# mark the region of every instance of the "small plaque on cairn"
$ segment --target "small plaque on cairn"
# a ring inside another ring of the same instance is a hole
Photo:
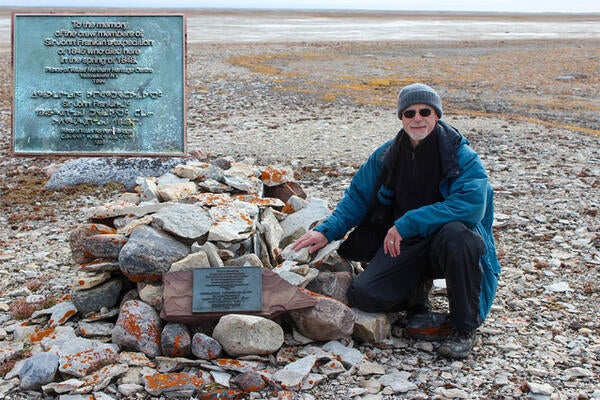
[[[262,280],[261,267],[221,267],[217,268],[200,268],[194,269],[193,280],[193,306],[192,311],[196,313],[251,312],[260,312],[262,308]]]

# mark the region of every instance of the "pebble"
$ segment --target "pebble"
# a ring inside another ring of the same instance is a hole
[[[186,325],[177,323],[167,323],[164,327],[161,333],[161,338],[160,342],[161,346],[162,354],[167,357],[189,357],[192,353],[192,338],[189,329]]]
[[[200,359],[209,360],[220,358],[222,356],[223,348],[219,342],[213,338],[203,333],[199,332],[194,334],[192,339],[191,346],[191,351],[193,355]]]

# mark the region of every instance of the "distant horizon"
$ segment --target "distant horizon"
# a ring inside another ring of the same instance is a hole
[[[432,40],[453,41],[478,39],[482,40],[551,39],[600,39],[600,14],[566,14],[562,13],[538,14],[449,11],[373,11],[341,10],[337,11],[319,10],[256,10],[189,8],[185,9],[133,9],[103,8],[85,9],[69,7],[52,9],[38,7],[13,9],[16,14],[65,15],[141,15],[170,14],[187,15],[187,39],[189,43],[248,43],[259,42],[280,43],[284,42],[371,41],[421,41]],[[11,12],[2,12],[0,8],[0,35],[4,36],[6,42],[10,42]]]
[[[458,15],[462,14],[485,15],[515,15],[522,14],[530,16],[540,15],[541,16],[546,15],[550,16],[555,15],[596,16],[600,16],[600,11],[519,11],[465,10],[413,10],[368,9],[326,8],[258,8],[224,7],[190,6],[130,6],[129,9],[134,10],[185,10],[219,12],[295,12],[316,13],[320,12],[327,13],[380,13],[403,14],[419,14],[423,15],[440,14],[453,14]],[[56,9],[96,9],[121,10],[126,7],[120,6],[100,6],[70,5],[52,6],[48,5],[42,6],[27,6],[5,5],[0,2],[0,10],[8,10],[13,11],[39,9],[47,9],[51,10]]]
[[[600,2],[596,0],[573,0],[566,2],[559,0],[498,0],[490,4],[479,0],[455,0],[451,1],[431,0],[422,0],[418,3],[406,0],[284,0],[220,0],[216,6],[214,0],[171,0],[167,2],[160,0],[29,0],[26,7],[22,5],[22,0],[0,0],[0,7],[6,7],[23,9],[30,8],[72,8],[85,9],[92,8],[179,9],[212,10],[261,11],[313,11],[354,12],[408,12],[441,13],[487,13],[548,14],[600,14]]]

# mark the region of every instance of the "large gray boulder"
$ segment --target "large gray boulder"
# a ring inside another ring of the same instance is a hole
[[[96,184],[100,186],[114,182],[123,184],[126,188],[131,189],[137,185],[136,181],[136,177],[158,176],[162,175],[170,170],[177,165],[182,163],[182,158],[151,158],[147,157],[139,158],[119,158],[100,157],[96,158],[86,158],[76,159],[65,163],[52,175],[44,187],[51,189],[57,189],[74,186],[79,184],[88,183]]]
[[[315,307],[289,312],[291,317],[299,332],[303,335],[309,338],[320,341],[341,339],[349,336],[353,333],[355,318],[353,311],[347,306],[339,301],[329,297],[308,292],[311,293],[316,301]]]
[[[213,332],[213,338],[219,342],[227,353],[234,357],[249,355],[267,355],[275,352],[283,345],[284,339],[283,329],[275,322],[263,317],[248,315],[230,314],[221,317]]]
[[[119,265],[122,272],[131,280],[135,282],[148,282],[160,280],[163,273],[168,271],[173,263],[186,257],[190,251],[189,247],[185,245],[166,233],[145,225],[137,227],[131,234],[129,240],[123,247],[119,255]]]

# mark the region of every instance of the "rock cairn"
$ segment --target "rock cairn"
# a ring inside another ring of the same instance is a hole
[[[368,314],[348,307],[345,292],[359,266],[337,257],[335,241],[312,256],[306,249],[297,252],[290,249],[290,243],[331,213],[324,200],[309,199],[296,181],[291,167],[279,166],[260,167],[228,158],[218,158],[209,163],[191,159],[159,177],[139,177],[134,192],[123,193],[111,203],[91,208],[85,213],[87,221],[71,231],[69,239],[73,260],[79,267],[70,297],[52,307],[34,313],[27,324],[16,323],[6,330],[14,336],[12,347],[1,351],[2,362],[22,352],[26,342],[33,355],[18,362],[4,378],[0,392],[2,396],[27,391],[87,400],[92,392],[96,399],[163,396],[193,396],[198,399],[229,398],[311,398],[308,392],[330,377],[359,371],[364,376],[377,375],[397,392],[414,390],[405,378],[385,374],[384,368],[353,347],[354,342],[383,342],[391,335],[391,322],[385,314]],[[273,308],[257,314],[226,314],[216,318],[178,318],[178,289],[169,286],[166,278],[197,268],[219,268],[226,266],[258,266],[288,288],[284,295],[271,301]]]

